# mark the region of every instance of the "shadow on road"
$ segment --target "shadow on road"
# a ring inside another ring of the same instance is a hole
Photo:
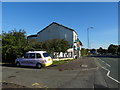
[[[102,85],[100,85],[94,84],[94,88],[97,88],[95,89],[100,88],[104,88],[106,90],[111,90],[109,88]]]
[[[36,67],[26,66],[22,66],[18,67],[14,64],[1,64],[0,66],[6,67],[17,68],[21,68],[34,69],[38,69]]]
[[[16,67],[16,65],[14,64],[1,64],[1,66],[12,67]]]
[[[102,58],[100,57],[107,58],[120,58],[120,56],[116,56],[104,55],[90,55],[86,57],[99,57]]]

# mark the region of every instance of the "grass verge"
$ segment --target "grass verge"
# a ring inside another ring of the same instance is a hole
[[[69,59],[65,60],[55,61],[53,61],[53,64],[56,64],[54,65],[59,64],[69,63],[71,61],[76,60],[74,59]]]

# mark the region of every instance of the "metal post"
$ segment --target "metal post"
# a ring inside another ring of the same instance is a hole
[[[87,28],[87,33],[88,45],[88,50],[89,48],[89,28]]]
[[[87,28],[87,33],[88,45],[88,53],[89,51],[90,46],[89,43],[89,29],[93,29],[93,27],[89,27],[91,28]]]
[[[74,60],[74,40],[73,42],[73,50],[72,55]]]

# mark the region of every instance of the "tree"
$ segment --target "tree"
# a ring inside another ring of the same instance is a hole
[[[66,40],[62,39],[61,40],[59,39],[51,39],[53,40],[48,40],[44,42],[43,41],[42,48],[44,48],[44,50],[45,50],[51,54],[51,53],[56,52],[66,52],[66,51],[70,46],[68,42]]]
[[[103,54],[103,48],[101,46],[97,51],[98,53]]]
[[[25,46],[26,48],[27,43],[26,34],[25,36],[26,32],[25,31],[20,29],[19,31],[14,30],[7,32],[9,33],[3,32],[2,35],[2,56],[3,62],[7,62],[12,63],[10,62],[14,63],[15,59],[22,56],[24,51]]]
[[[97,53],[96,52],[96,49],[92,49],[89,51],[93,54]]]
[[[65,52],[70,46],[66,40],[62,39],[61,40],[59,39],[48,40],[43,42],[39,42],[35,40],[33,40],[27,41],[26,36],[26,32],[23,30],[15,31],[17,30],[13,30],[11,31],[7,32],[9,33],[3,32],[2,37],[2,56],[3,62],[5,62],[14,63],[16,58],[22,57],[27,51],[42,51],[40,50],[44,51],[43,50],[48,52],[49,54],[53,54],[53,52]]]
[[[101,54],[107,54],[108,53],[107,49],[103,49],[101,46],[98,50],[97,48],[97,52]]]
[[[120,45],[118,45],[118,47],[117,54],[120,55]]]
[[[34,40],[29,40],[25,49],[25,51],[39,51],[44,50],[43,47],[43,43],[41,42],[37,42],[39,41],[32,39]]]
[[[85,56],[88,55],[88,50],[84,48],[81,48],[81,56]]]
[[[110,53],[114,55],[115,54],[117,54],[118,50],[118,46],[116,45],[110,44],[112,45],[109,45],[108,49],[108,53]]]

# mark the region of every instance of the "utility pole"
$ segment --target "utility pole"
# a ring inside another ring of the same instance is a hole
[[[88,46],[88,50],[89,48],[89,28],[87,28],[87,34]]]
[[[93,27],[89,27],[88,29],[87,27],[87,34],[88,46],[88,53],[89,51],[90,46],[89,43],[89,30],[92,29],[93,29]]]

